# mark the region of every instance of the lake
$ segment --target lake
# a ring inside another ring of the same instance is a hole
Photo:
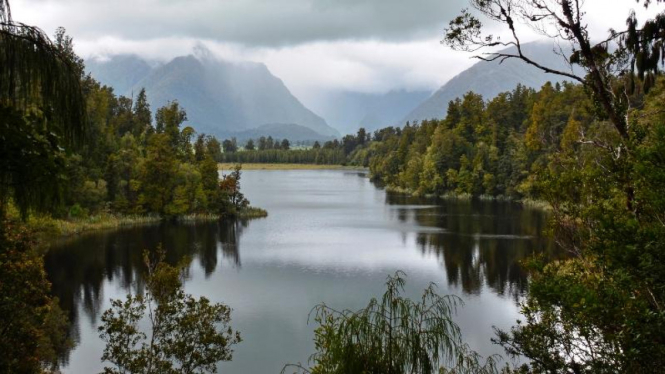
[[[313,349],[313,323],[308,324],[308,314],[315,305],[323,302],[337,309],[359,309],[383,293],[386,277],[402,269],[407,275],[406,296],[417,297],[430,282],[435,282],[441,294],[456,294],[466,302],[456,316],[465,340],[483,355],[502,352],[501,348],[492,344],[493,325],[507,330],[519,317],[519,303],[527,291],[527,277],[518,262],[536,253],[553,250],[552,244],[542,235],[547,217],[541,211],[506,202],[486,201],[442,201],[388,193],[372,184],[363,171],[325,170],[263,171],[243,171],[241,183],[243,191],[253,205],[267,209],[270,215],[265,219],[197,224],[166,224],[90,234],[54,246],[45,256],[45,265],[55,294],[69,313],[76,346],[63,361],[63,373],[99,373],[105,365],[99,360],[104,346],[97,333],[101,313],[110,306],[110,298],[121,298],[142,288],[142,251],[162,245],[167,251],[167,260],[174,263],[184,256],[192,257],[185,286],[187,292],[227,304],[233,308],[231,326],[241,332],[243,342],[236,346],[232,361],[220,364],[220,373],[279,373],[285,363],[306,362]]]

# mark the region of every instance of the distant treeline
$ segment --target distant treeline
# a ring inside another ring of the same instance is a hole
[[[302,148],[292,149],[290,141],[286,139],[282,140],[275,140],[271,137],[261,137],[255,141],[250,139],[241,150],[235,138],[223,140],[222,146],[224,151],[219,161],[225,162],[248,163],[288,163],[342,165],[347,163],[349,155],[359,147],[362,147],[369,142],[371,137],[366,133],[365,129],[360,129],[356,135],[347,135],[340,141],[336,139],[322,143],[316,141],[311,148]]]

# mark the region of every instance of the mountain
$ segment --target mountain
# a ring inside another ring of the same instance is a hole
[[[94,59],[86,60],[86,70],[101,83],[108,86],[113,87],[117,94],[126,94],[136,83],[149,74],[152,68],[149,63],[135,55],[116,55],[107,60],[102,61]]]
[[[232,134],[241,142],[251,139],[257,139],[263,136],[270,136],[274,139],[287,139],[292,142],[301,141],[324,141],[332,140],[336,137],[322,135],[306,127],[295,124],[267,124],[254,129],[244,131]]]
[[[500,93],[513,90],[519,84],[533,88],[539,88],[549,81],[553,83],[570,80],[558,75],[548,74],[520,60],[514,59],[508,59],[501,63],[497,61],[489,62],[481,61],[459,74],[444,85],[431,96],[403,118],[402,122],[436,118],[440,119],[445,117],[449,102],[471,91],[482,95],[485,100],[492,99]],[[549,67],[568,72],[571,70],[561,56],[555,54],[551,44],[536,42],[522,45],[523,53],[535,61]],[[502,52],[515,52],[515,48],[509,48]]]
[[[314,103],[313,109],[320,114],[332,125],[343,133],[355,133],[361,126],[370,131],[389,126],[399,125],[403,117],[431,95],[431,91],[417,91],[395,90],[385,93],[365,93],[346,91],[325,94]]]
[[[118,94],[129,96],[138,92],[141,88],[145,88],[151,107],[153,111],[173,100],[177,100],[187,112],[188,124],[200,132],[221,137],[229,137],[236,133],[258,128],[264,125],[277,123],[294,124],[318,133],[322,137],[336,137],[340,135],[338,131],[331,127],[320,117],[304,106],[288,89],[280,79],[271,74],[264,64],[256,63],[234,63],[215,59],[205,54],[196,57],[192,55],[175,58],[167,63],[152,67],[146,62],[135,56],[117,56],[106,61],[98,61],[86,62],[89,72],[102,83],[112,86]]]
[[[414,108],[429,96],[431,95],[431,91],[391,91],[381,97],[369,106],[369,109],[360,122],[360,127],[364,127],[368,130],[374,130],[390,126],[399,126],[404,125],[400,121],[406,113]]]

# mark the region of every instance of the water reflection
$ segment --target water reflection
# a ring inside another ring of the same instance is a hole
[[[218,267],[218,249],[223,259],[231,263],[236,267],[241,267],[240,252],[240,235],[249,222],[245,220],[224,220],[226,221],[192,224],[163,224],[138,228],[129,228],[118,231],[97,233],[54,244],[45,257],[45,268],[53,285],[52,291],[59,299],[62,307],[68,312],[72,328],[71,335],[76,343],[80,340],[78,327],[83,317],[90,325],[97,325],[105,300],[103,286],[105,282],[118,284],[121,289],[134,293],[143,291],[143,261],[142,254],[144,250],[155,250],[159,244],[166,250],[166,261],[174,265],[186,255],[193,259],[192,264],[198,263],[205,274],[207,279]],[[84,316],[78,316],[80,310],[84,312]]]
[[[527,291],[527,274],[520,265],[520,261],[538,253],[544,253],[552,257],[556,256],[552,243],[542,233],[547,223],[547,216],[540,210],[526,208],[517,204],[493,201],[461,200],[446,200],[419,198],[398,194],[386,194],[386,204],[394,207],[396,219],[405,224],[416,224],[422,227],[439,229],[434,231],[422,231],[418,233],[416,241],[423,254],[434,253],[445,268],[448,284],[461,287],[465,294],[478,294],[485,283],[499,295],[509,294],[515,301]]]
[[[139,292],[144,288],[142,252],[162,245],[166,250],[168,263],[176,263],[186,255],[192,259],[185,291],[229,304],[234,309],[233,326],[242,332],[244,340],[230,363],[224,363],[219,371],[231,373],[279,372],[285,362],[305,362],[312,351],[312,326],[307,324],[307,315],[313,306],[323,301],[340,309],[363,307],[368,299],[382,293],[385,277],[399,269],[409,273],[408,297],[418,297],[429,282],[438,282],[441,293],[461,295],[467,303],[458,321],[472,347],[486,355],[500,352],[490,341],[493,325],[506,329],[518,318],[516,301],[527,292],[527,276],[519,265],[520,261],[536,253],[554,253],[553,246],[541,234],[546,225],[546,216],[540,211],[505,202],[469,201],[442,201],[387,193],[371,184],[362,174],[336,171],[256,171],[243,174],[245,194],[255,204],[269,210],[270,217],[254,221],[225,221],[200,224],[167,224],[92,234],[54,245],[45,258],[45,266],[53,285],[53,291],[70,315],[72,336],[79,344],[71,354],[71,363],[63,356],[63,372],[99,372],[102,368],[100,358],[103,347],[96,330],[100,316],[111,298],[123,298],[127,292]]]

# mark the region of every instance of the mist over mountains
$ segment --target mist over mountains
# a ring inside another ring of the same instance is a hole
[[[432,92],[422,90],[416,91],[395,90],[385,93],[366,93],[345,91],[329,93],[323,96],[316,105],[311,108],[324,117],[330,124],[344,133],[355,133],[361,126],[370,131],[389,126],[398,126],[406,114],[429,97]]]
[[[412,110],[404,115],[401,124],[428,119],[441,119],[445,117],[449,102],[471,91],[481,95],[486,100],[492,99],[500,93],[513,90],[518,84],[537,89],[549,81],[553,83],[566,81],[566,77],[546,73],[520,60],[514,59],[507,59],[502,64],[499,60],[491,62],[480,61],[458,75],[445,84],[430,97]],[[570,72],[570,68],[561,56],[555,54],[553,45],[549,43],[534,42],[521,45],[524,54],[540,64],[566,72]],[[515,48],[508,48],[502,52],[515,52]]]
[[[470,91],[481,94],[485,100],[490,100],[502,92],[511,91],[519,84],[532,88],[538,89],[548,81],[555,83],[565,81],[565,77],[546,73],[519,60],[513,59],[502,62],[496,61],[492,62],[480,61],[453,78],[432,94],[427,91],[391,91],[385,94],[376,94],[352,92],[338,92],[324,96],[325,100],[313,108],[343,133],[352,133],[362,126],[371,131],[388,126],[402,126],[408,121],[413,122],[428,119],[444,119],[450,101],[462,97]],[[544,65],[563,71],[569,72],[570,68],[560,55],[555,54],[553,44],[534,42],[523,44],[523,50],[527,56]],[[511,47],[503,52],[515,52]]]
[[[137,56],[123,55],[115,56],[105,61],[91,60],[86,62],[88,72],[103,84],[113,87],[117,94],[128,96],[135,95],[144,87],[153,111],[173,100],[177,100],[187,111],[189,125],[193,127],[199,132],[224,137],[235,136],[235,134],[270,124],[298,125],[298,128],[290,127],[293,132],[303,128],[309,129],[306,136],[315,136],[314,140],[340,136],[338,131],[327,125],[326,121],[304,106],[288,89],[280,79],[271,74],[264,64],[256,63],[234,63],[215,59],[205,55],[199,56],[190,55],[176,58],[164,64],[153,66]]]
[[[311,140],[328,140],[349,133],[355,133],[361,126],[370,131],[389,126],[403,126],[406,122],[445,117],[449,102],[471,91],[481,94],[487,101],[502,92],[513,90],[519,84],[533,88],[539,88],[548,81],[555,82],[565,81],[564,77],[546,73],[517,59],[490,62],[480,61],[452,79],[435,92],[396,90],[385,93],[368,93],[341,91],[324,93],[319,100],[311,103],[313,111],[303,105],[289,90],[280,79],[272,74],[264,64],[250,62],[236,63],[215,59],[204,50],[192,55],[178,57],[166,63],[158,64],[148,62],[135,55],[117,55],[103,61],[93,59],[86,61],[87,70],[103,84],[114,87],[116,93],[128,96],[136,95],[141,88],[145,87],[153,111],[172,100],[177,100],[187,111],[189,124],[198,131],[222,137],[234,136],[242,139],[270,136],[298,141]],[[554,53],[552,44],[544,43],[528,43],[523,45],[524,53],[538,62],[559,70],[569,71],[569,67],[562,58]]]

